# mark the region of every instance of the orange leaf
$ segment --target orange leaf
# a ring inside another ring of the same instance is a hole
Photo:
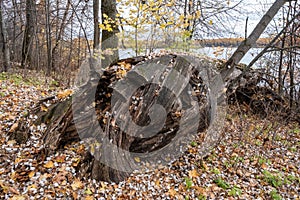
[[[192,169],[194,170],[189,171],[189,177],[194,178],[194,177],[198,177],[199,175],[199,174],[196,169]]]
[[[68,89],[66,90],[65,90],[61,92],[58,93],[57,96],[58,99],[63,99],[69,96],[73,93],[73,90],[69,89]]]
[[[34,173],[36,172],[32,171],[28,174],[29,178],[31,178],[36,174]]]
[[[173,189],[175,188],[170,188],[168,192],[168,194],[172,197],[173,197],[178,193]]]

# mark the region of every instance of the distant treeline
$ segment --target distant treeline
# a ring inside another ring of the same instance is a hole
[[[236,47],[245,39],[243,38],[220,38],[218,39],[204,39],[196,40],[196,44],[197,43],[202,46],[209,47],[214,47],[218,46],[227,47]],[[263,46],[267,44],[268,44],[271,39],[269,38],[260,38],[257,42],[257,47]]]

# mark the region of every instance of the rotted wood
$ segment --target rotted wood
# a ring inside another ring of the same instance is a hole
[[[200,62],[192,64],[190,60],[178,55],[165,55],[147,60],[144,56],[134,59],[122,60],[106,68],[101,75],[96,72],[91,73],[90,81],[79,89],[76,94],[66,100],[53,105],[45,112],[37,113],[39,117],[36,123],[47,123],[47,128],[43,137],[45,152],[51,153],[75,141],[90,141],[89,145],[95,144],[106,145],[101,138],[108,138],[110,143],[125,151],[135,153],[148,153],[166,151],[165,146],[175,139],[174,148],[179,148],[184,137],[189,137],[190,131],[202,132],[208,127],[211,119],[210,112],[210,101],[208,97],[209,91],[195,66]],[[78,174],[83,177],[91,177],[99,180],[119,182],[129,175],[130,171],[119,171],[98,161],[113,157],[116,165],[132,166],[133,171],[135,164],[133,159],[125,156],[119,156],[112,151],[107,151],[107,147],[100,149],[97,160],[89,146],[77,168]],[[165,115],[158,115],[150,108],[159,103],[165,110]],[[181,120],[193,119],[196,123],[180,124]],[[203,67],[211,67],[211,62],[203,62]],[[183,77],[190,77],[184,82],[179,79]],[[190,108],[189,115],[184,117],[184,113]],[[197,107],[191,104],[192,100],[197,102]],[[96,121],[91,119],[96,112]],[[150,131],[157,128],[157,132]],[[181,136],[177,133],[181,129]],[[103,130],[99,133],[99,127]],[[129,104],[124,103],[127,99]],[[174,70],[178,73],[172,74]]]

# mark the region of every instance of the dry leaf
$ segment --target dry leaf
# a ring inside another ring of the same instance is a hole
[[[9,199],[11,200],[25,200],[26,198],[25,197],[21,195],[16,195],[18,196],[13,196],[13,197]]]
[[[75,179],[71,185],[72,189],[75,190],[82,189],[84,186],[82,182],[78,179]]]
[[[87,196],[83,199],[88,200],[94,200],[94,197],[92,196]]]
[[[28,174],[29,178],[31,178],[36,174],[34,173],[36,172],[32,171]]]
[[[192,169],[194,170],[189,171],[189,177],[194,178],[194,177],[198,177],[199,175],[199,174],[196,169]]]
[[[12,133],[16,131],[19,125],[18,123],[14,123],[11,127],[9,131],[9,133]]]
[[[13,187],[9,187],[9,191],[12,193],[19,195],[20,194],[19,191],[18,191],[14,188]]]
[[[177,193],[174,189],[173,187],[169,189],[168,194],[172,197],[174,197]]]
[[[44,167],[50,169],[48,168],[53,168],[54,164],[52,161],[48,161],[45,165],[44,163]]]
[[[139,157],[134,157],[134,160],[137,162],[141,162],[141,161]]]
[[[262,169],[267,169],[268,167],[264,162],[261,166]]]
[[[155,183],[156,186],[160,186],[160,181],[158,180],[156,180]]]
[[[57,156],[55,159],[55,161],[61,163],[65,161],[66,156],[64,155],[60,155],[62,156]]]
[[[58,99],[63,99],[69,96],[73,93],[73,90],[69,89],[68,89],[66,90],[65,90],[61,92],[58,93],[57,96]]]
[[[125,77],[127,72],[125,71],[127,70],[118,69],[116,73],[116,76],[119,78],[121,78]]]

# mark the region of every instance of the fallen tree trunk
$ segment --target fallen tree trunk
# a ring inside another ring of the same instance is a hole
[[[48,126],[43,136],[44,146],[43,152],[49,154],[62,148],[66,145],[78,141],[85,141],[86,150],[81,161],[76,168],[81,176],[94,178],[100,180],[117,182],[123,180],[134,170],[140,169],[141,165],[153,166],[157,164],[171,161],[184,152],[187,145],[197,133],[203,132],[203,155],[221,139],[220,131],[215,131],[210,135],[204,135],[205,131],[213,121],[216,102],[215,96],[218,97],[216,78],[218,74],[211,61],[176,55],[166,55],[150,59],[140,58],[123,60],[106,68],[102,75],[95,72],[90,73],[93,77],[69,98],[50,106],[46,112],[36,110],[38,117],[36,124],[44,123]],[[28,130],[19,130],[13,136],[17,136],[20,132],[30,134]]]

